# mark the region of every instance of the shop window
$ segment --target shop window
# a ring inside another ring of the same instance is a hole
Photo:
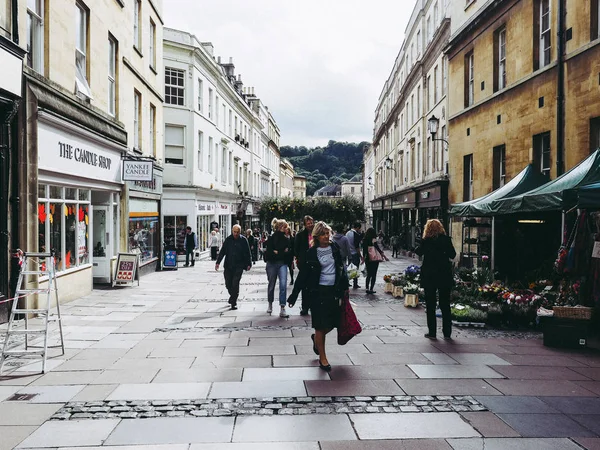
[[[534,71],[544,67],[550,63],[551,59],[551,13],[550,0],[536,0],[534,3],[534,41],[533,45],[534,55]]]
[[[473,154],[469,154],[464,156],[463,161],[463,201],[469,201],[473,199]]]
[[[129,238],[129,253],[136,253],[140,255],[140,262],[143,263],[150,261],[158,256],[159,244],[160,236],[158,222],[158,216],[152,216],[141,213],[130,213],[128,234]]]
[[[184,82],[185,78],[185,71],[169,67],[165,67],[165,103],[173,105],[184,106],[184,94],[185,86]]]
[[[474,55],[472,51],[465,56],[464,74],[465,72],[464,83],[464,89],[465,97],[464,101],[465,107],[471,106],[474,102]]]
[[[89,78],[88,49],[89,11],[83,3],[77,1],[76,4],[76,64],[76,94],[88,100],[92,98],[91,90],[89,82]]]
[[[109,49],[108,56],[108,113],[114,117],[116,114],[117,70],[116,72],[117,62],[117,51],[118,45],[113,36],[109,35],[108,42]]]
[[[591,6],[590,29],[590,40],[600,39],[600,0],[591,0]]]
[[[89,263],[89,190],[72,188],[64,188],[57,186],[38,185],[38,248],[40,252],[54,251],[56,258],[57,270],[65,270]]]
[[[196,231],[198,239],[199,251],[205,251],[208,247],[208,238],[210,234],[210,223],[213,216],[197,216],[197,231]]]
[[[171,248],[175,248],[178,254],[186,254],[183,246],[186,232],[187,222],[187,216],[164,216],[164,233],[165,245],[167,249]]]
[[[590,120],[590,154],[600,148],[600,116]]]
[[[27,65],[39,73],[43,73],[44,53],[44,34],[43,30],[44,22],[44,9],[43,0],[29,0],[27,3]]]
[[[550,176],[551,160],[550,135],[550,131],[533,136],[533,152],[534,166],[537,170],[546,175]]]
[[[493,191],[505,185],[506,172],[505,155],[505,145],[501,145],[493,148]]]
[[[169,164],[182,165],[184,164],[184,132],[185,128],[180,126],[166,125],[165,128],[165,163]]]
[[[506,86],[506,28],[503,27],[494,33],[494,92],[504,89]]]

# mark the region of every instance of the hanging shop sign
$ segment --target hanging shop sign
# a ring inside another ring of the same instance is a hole
[[[125,181],[132,181],[153,182],[153,161],[142,161],[131,159],[124,159],[122,167],[123,167],[122,178]]]
[[[383,208],[386,209],[391,209],[392,201],[392,199],[390,198],[388,198],[384,200],[384,203]]]
[[[132,286],[136,279],[139,287],[139,274],[137,270],[138,256],[137,254],[129,253],[118,253],[115,275],[113,279],[113,286]]]
[[[249,202],[246,208],[246,215],[249,216],[250,216],[254,214],[253,208],[253,204]]]
[[[393,204],[392,209],[409,209],[415,207],[415,203],[416,195],[414,191],[409,191],[411,192],[406,192],[398,195],[393,198]]]
[[[197,214],[200,215],[214,215],[215,211],[215,203],[213,202],[204,202],[198,201],[197,204]]]
[[[230,215],[231,213],[231,209],[230,204],[225,204],[219,203],[218,206],[217,214],[220,215]]]

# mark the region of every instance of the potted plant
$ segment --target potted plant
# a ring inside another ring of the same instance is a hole
[[[407,282],[403,288],[405,301],[404,302],[404,306],[411,306],[415,307],[418,306],[418,302],[419,296],[421,292],[419,285],[413,282]]]
[[[393,277],[392,278],[393,289],[392,294],[395,298],[402,297],[404,296],[403,288],[406,284],[406,280],[404,276],[400,274]]]
[[[385,284],[384,285],[384,292],[388,293],[392,293],[393,289],[392,279],[392,275],[390,274],[386,274],[383,278]]]

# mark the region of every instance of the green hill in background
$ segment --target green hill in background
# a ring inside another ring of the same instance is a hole
[[[357,174],[361,173],[361,168],[363,161],[363,148],[371,143],[367,142],[352,143],[330,140],[325,147],[308,148],[303,146],[296,147],[288,146],[280,146],[281,157],[286,158],[292,163],[297,175],[305,176],[307,180],[307,196],[313,195],[316,190],[331,184],[339,184],[350,179]]]

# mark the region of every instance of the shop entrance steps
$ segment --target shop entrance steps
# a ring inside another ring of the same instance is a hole
[[[27,252],[23,254],[21,269],[18,279],[17,288],[12,306],[5,339],[0,360],[0,376],[4,365],[8,358],[42,357],[42,373],[46,373],[46,362],[49,348],[61,348],[63,356],[65,351],[57,283],[54,254],[48,253],[37,253]],[[51,298],[54,293],[56,304],[56,315],[51,316],[53,321],[57,321],[60,337],[60,344],[55,346],[48,346]],[[48,281],[45,288],[24,289],[26,276],[38,277],[36,280],[39,286],[40,281]],[[24,336],[24,340],[9,348],[10,337],[19,336]],[[29,307],[32,294],[38,294],[38,308]],[[37,328],[33,327],[31,315],[35,315],[42,320],[42,324],[37,323]],[[32,336],[36,345],[30,345],[30,336]],[[16,320],[17,315],[23,315],[23,320]],[[29,265],[39,268],[39,270],[33,270]],[[47,277],[47,280],[40,280],[40,277]],[[43,342],[38,338],[43,335]]]

